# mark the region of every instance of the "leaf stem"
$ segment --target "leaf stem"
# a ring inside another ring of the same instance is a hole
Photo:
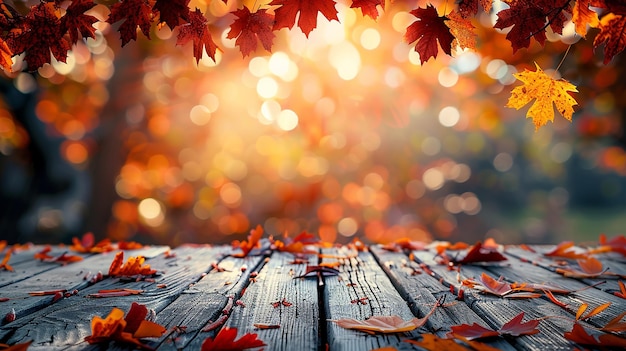
[[[559,70],[564,61],[568,54],[572,46],[572,44],[571,43],[568,47],[561,60],[555,69],[555,72]]]

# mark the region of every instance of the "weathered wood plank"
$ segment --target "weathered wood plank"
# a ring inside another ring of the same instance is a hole
[[[508,340],[516,349],[525,350],[540,350],[544,349],[557,350],[568,350],[572,349],[572,344],[563,337],[564,333],[572,329],[571,315],[556,305],[546,300],[538,298],[532,299],[508,299],[481,293],[474,289],[465,289],[464,302],[487,322],[491,328],[495,330],[500,329],[503,325],[521,312],[525,312],[525,320],[532,319],[541,319],[539,327],[542,332],[532,335],[525,335]],[[427,251],[413,251],[416,259],[428,265],[433,272],[447,284],[452,285],[458,288],[460,284],[459,279],[479,277],[483,273],[491,273],[485,266],[471,265],[463,266],[460,273],[449,270],[447,266],[437,264],[434,259],[434,253]]]
[[[15,308],[17,320],[54,302],[54,296],[29,296],[29,292],[47,290],[66,290],[70,292],[83,289],[91,283],[84,278],[89,272],[96,273],[100,271],[106,273],[116,252],[109,252],[88,257],[82,261],[64,266],[54,265],[55,267],[42,274],[25,279],[9,285],[2,288],[2,296],[11,299],[0,305],[0,316],[4,316]],[[155,257],[169,248],[160,245],[153,247],[146,247],[139,250],[124,251],[126,255],[140,255],[147,258]],[[0,325],[7,324],[4,319],[0,321]]]
[[[323,253],[331,256],[323,258],[323,262],[334,262],[338,261],[342,263],[338,268],[341,273],[337,276],[326,277],[323,295],[325,312],[327,320],[336,320],[344,318],[353,318],[359,320],[364,320],[372,316],[385,316],[396,315],[405,320],[409,320],[415,317],[405,301],[400,295],[382,269],[377,263],[372,254],[368,252],[358,252],[345,247],[338,249],[324,249]],[[415,338],[420,334],[417,330],[400,334],[371,335],[361,332],[342,328],[335,323],[329,321],[326,326],[328,334],[328,345],[330,350],[370,350],[390,345],[403,344],[402,340],[406,338]],[[339,258],[328,258],[332,256]]]
[[[403,253],[384,250],[378,244],[369,248],[391,280],[412,309],[415,315],[423,316],[429,312],[431,307],[438,299],[443,298],[442,303],[446,303],[450,306],[440,308],[428,319],[427,326],[430,332],[444,338],[451,330],[450,326],[476,323],[485,327],[490,327],[484,320],[463,302],[455,302],[456,296],[450,292],[449,288],[445,286],[437,279],[423,271],[416,262],[412,261]],[[501,338],[492,339],[485,342],[491,346],[503,350],[516,350],[513,346]]]
[[[265,256],[249,256],[245,258],[237,258],[229,256],[220,261],[219,265],[224,271],[214,269],[191,287],[178,296],[174,301],[161,311],[157,313],[157,321],[172,331],[175,327],[183,327],[184,332],[173,332],[157,341],[158,350],[177,350],[183,348],[191,350],[199,350],[203,341],[208,337],[213,337],[219,328],[208,332],[202,332],[203,328],[219,318],[229,303],[229,297],[232,296],[232,301],[239,299],[243,290],[247,287],[250,281],[250,274],[259,270],[264,262]],[[242,266],[248,267],[244,270],[240,269]]]
[[[265,342],[267,350],[289,350],[310,351],[322,349],[321,340],[319,333],[319,315],[318,284],[316,279],[293,278],[304,275],[307,264],[293,264],[294,256],[288,253],[274,252],[271,256],[269,261],[258,274],[255,281],[250,284],[240,298],[245,307],[239,306],[234,307],[227,325],[228,327],[237,328],[239,336],[249,332],[257,333],[259,338]],[[254,326],[256,323],[280,326],[272,329],[259,329]],[[317,264],[317,255],[307,255],[306,260],[312,265]]]

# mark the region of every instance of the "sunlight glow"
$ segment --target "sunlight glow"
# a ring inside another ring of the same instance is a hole
[[[337,70],[337,74],[344,80],[351,80],[355,78],[359,72],[361,64],[361,58],[359,53],[352,43],[346,41],[331,47],[328,58],[331,65]]]
[[[360,43],[363,48],[367,50],[374,50],[380,46],[381,40],[381,36],[378,30],[371,28],[366,28],[361,34],[360,39]]]
[[[289,109],[285,109],[280,112],[278,116],[276,121],[278,126],[281,130],[288,131],[292,130],[296,128],[298,124],[298,115],[294,111]]]
[[[279,86],[275,79],[270,77],[264,77],[258,80],[256,89],[259,96],[263,98],[270,99],[276,96],[278,92]]]

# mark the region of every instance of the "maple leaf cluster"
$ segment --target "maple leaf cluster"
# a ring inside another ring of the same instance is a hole
[[[66,61],[67,53],[80,38],[95,38],[97,18],[89,13],[97,4],[92,0],[42,0],[39,4],[31,6],[27,14],[22,14],[8,4],[1,2],[0,21],[0,66],[11,71],[12,56],[23,54],[29,70],[34,70],[51,61],[51,56],[62,62]],[[586,38],[588,27],[600,29],[593,41],[594,49],[604,45],[604,64],[625,49],[626,6],[619,2],[607,0],[503,0],[509,6],[498,11],[494,28],[508,30],[506,37],[511,43],[514,52],[522,48],[529,48],[532,38],[544,45],[547,28],[560,35],[569,20],[575,24],[576,33]],[[122,46],[136,39],[138,30],[149,40],[153,25],[167,25],[171,30],[178,29],[176,44],[181,46],[192,41],[194,58],[199,62],[204,52],[214,60],[218,46],[213,40],[210,28],[218,19],[211,20],[198,8],[192,10],[189,6],[190,0],[120,0],[112,2],[106,23],[118,25]],[[226,38],[233,39],[244,57],[256,51],[259,41],[265,50],[271,51],[276,31],[297,26],[307,37],[316,28],[319,13],[328,20],[339,21],[336,0],[273,0],[252,9],[244,5],[227,14],[234,18]],[[471,19],[483,11],[489,13],[492,9],[492,0],[459,0],[449,13],[440,15],[432,3],[409,11],[417,20],[409,25],[403,39],[410,44],[414,43],[422,63],[437,57],[439,49],[450,56],[456,47],[475,49],[476,37]],[[389,10],[393,3],[382,0],[352,0],[350,7],[361,11],[362,15],[377,20],[381,11]]]

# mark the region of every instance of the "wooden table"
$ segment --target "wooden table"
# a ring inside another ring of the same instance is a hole
[[[33,340],[28,350],[95,350],[109,348],[121,350],[136,348],[122,343],[89,344],[83,339],[91,334],[90,322],[94,316],[105,317],[115,306],[127,312],[133,301],[142,304],[154,312],[153,320],[168,329],[161,337],[141,339],[144,344],[158,350],[199,350],[204,340],[215,335],[222,327],[237,328],[238,334],[255,333],[266,345],[265,350],[371,350],[388,346],[401,350],[419,349],[405,340],[421,340],[426,333],[445,338],[451,326],[476,323],[497,330],[521,312],[525,312],[524,320],[539,319],[538,333],[532,335],[491,337],[480,341],[501,350],[571,350],[582,347],[564,338],[564,333],[571,331],[579,305],[586,303],[592,308],[610,301],[610,306],[600,313],[579,323],[592,335],[603,334],[598,329],[626,310],[626,300],[613,294],[620,291],[619,279],[572,279],[557,273],[556,268],[563,260],[544,256],[553,246],[534,247],[534,252],[518,246],[506,246],[503,251],[507,260],[497,264],[481,265],[462,265],[460,270],[439,263],[434,249],[388,251],[379,246],[371,246],[362,252],[348,246],[318,249],[322,255],[309,254],[297,259],[288,252],[267,251],[241,258],[233,257],[231,247],[186,245],[173,249],[157,246],[125,251],[125,256],[144,256],[148,265],[161,272],[152,278],[136,280],[107,277],[109,266],[118,251],[83,255],[83,261],[63,265],[35,260],[33,256],[43,247],[33,246],[14,252],[9,261],[14,271],[0,270],[0,317],[15,311],[15,320],[10,322],[5,317],[0,328],[0,342],[11,345]],[[511,299],[488,294],[461,284],[467,278],[479,279],[483,272],[494,278],[502,277],[509,282],[548,283],[575,292],[555,295],[561,307],[543,294],[536,298]],[[437,307],[424,326],[409,332],[373,335],[343,328],[331,321],[346,318],[364,320],[372,316],[396,315],[405,320],[425,316],[438,301],[444,306]],[[624,256],[611,253],[599,256],[606,267],[617,274],[626,275]],[[338,275],[297,278],[305,273],[307,267],[324,263],[332,266],[337,262]],[[103,298],[89,297],[103,290],[120,288],[143,290],[137,295]],[[64,294],[33,296],[30,292],[64,290]],[[68,251],[67,247],[53,246],[50,256]],[[92,282],[92,278],[97,271],[104,272],[104,279]],[[212,331],[201,331],[214,321],[219,321]],[[459,288],[464,290],[464,297],[458,300]],[[270,329],[258,329],[254,326],[275,326]]]

